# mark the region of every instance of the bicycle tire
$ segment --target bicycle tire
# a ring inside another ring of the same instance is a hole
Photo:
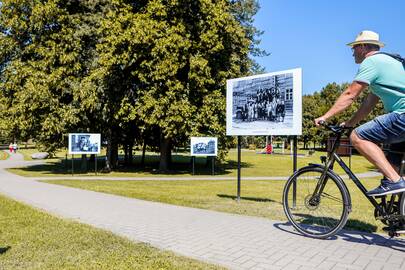
[[[331,171],[327,171],[327,182],[321,196],[313,197],[313,192],[320,177],[324,171],[324,167],[320,166],[312,166],[310,165],[299,170],[289,178],[284,188],[283,195],[283,205],[284,211],[288,219],[295,229],[304,235],[308,237],[324,239],[334,235],[346,224],[350,210],[350,195],[343,181],[336,174]],[[296,184],[296,198],[294,206],[293,193],[293,187],[295,182]],[[314,204],[312,201],[316,199]]]

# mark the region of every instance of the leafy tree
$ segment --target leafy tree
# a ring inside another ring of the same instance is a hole
[[[261,41],[259,37],[265,33],[254,26],[254,17],[259,10],[260,6],[257,0],[230,0],[231,8],[231,12],[240,23],[245,29],[245,34],[247,38],[251,41],[249,48],[250,54],[255,57],[269,56],[269,53],[259,47]],[[253,58],[249,58],[248,61],[250,61],[250,68],[249,73],[256,74],[264,73],[264,68],[257,63]]]
[[[341,94],[349,85],[348,83],[339,84],[335,83],[328,83],[322,90],[311,95],[307,95],[303,97],[303,138],[305,145],[307,141],[325,143],[330,135],[324,130],[315,127],[313,122],[315,118],[320,116],[327,112]],[[367,89],[356,99],[350,107],[340,114],[336,115],[328,121],[333,124],[339,124],[351,118],[353,114],[357,111],[365,97],[369,94],[369,90]],[[367,118],[363,120],[360,124],[370,120],[383,113],[382,103],[380,101]]]
[[[67,1],[51,0],[47,1],[7,0],[2,2],[0,13],[0,45],[2,49],[0,53],[1,76],[0,81],[0,102],[5,107],[0,111],[1,125],[13,135],[23,139],[34,138],[47,150],[52,152],[66,142],[65,134],[72,130],[93,131],[97,128],[91,114],[93,105],[91,95],[84,95],[80,86],[81,80],[89,71],[93,62],[97,37],[94,33],[101,16],[104,1]]]
[[[321,115],[319,111],[319,94],[316,93],[312,95],[303,95],[303,110],[302,115],[303,113],[302,122],[303,126],[302,139],[304,143],[304,148],[308,147],[308,144],[311,140],[315,146],[316,142],[320,141],[318,134],[319,130],[314,124],[314,116]]]
[[[190,135],[220,135],[220,144],[224,145],[230,140],[225,137],[225,84],[227,79],[244,75],[248,72],[251,63],[248,56],[251,41],[246,36],[245,30],[231,13],[231,7],[227,1],[191,0],[166,1],[154,0],[135,5],[124,1],[114,1],[115,6],[103,22],[102,28],[103,38],[98,48],[100,56],[100,69],[92,75],[98,89],[108,89],[114,84],[118,92],[125,93],[119,110],[113,113],[117,115],[116,119],[123,120],[119,115],[127,115],[124,121],[136,123],[144,131],[155,129],[160,133],[161,170],[167,170],[170,162],[172,147],[186,141]],[[123,79],[120,74],[126,74]],[[114,97],[120,96],[117,92]]]
[[[74,131],[101,132],[108,143],[108,163],[110,167],[116,167],[118,156],[118,145],[122,143],[129,154],[134,142],[155,145],[160,141],[161,160],[160,169],[167,169],[173,145],[182,145],[192,135],[219,135],[221,149],[226,150],[232,139],[225,136],[225,79],[247,75],[254,71],[255,64],[248,56],[264,54],[257,48],[259,32],[252,24],[252,19],[258,8],[256,0],[229,1],[191,0],[145,0],[141,1],[119,0],[108,1],[104,0],[47,0],[5,0],[0,7],[0,82],[1,126],[11,135],[23,139],[34,138],[48,151],[53,151],[64,144],[66,133]]]

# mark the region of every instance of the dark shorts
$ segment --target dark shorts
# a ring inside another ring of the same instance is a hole
[[[371,141],[378,144],[390,144],[390,150],[397,152],[405,152],[405,113],[400,114],[396,113],[389,113],[380,116],[360,126],[355,129],[356,134],[362,139],[366,140]],[[402,159],[402,153],[390,153],[388,156],[389,161],[394,164],[398,165]]]

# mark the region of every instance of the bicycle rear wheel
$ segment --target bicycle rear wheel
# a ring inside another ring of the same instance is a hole
[[[327,176],[324,186],[321,192],[315,194],[316,187],[322,176],[324,169],[321,167],[308,166],[301,169],[292,176],[286,183],[283,194],[283,205],[285,213],[288,219],[297,230],[306,236],[316,238],[326,238],[335,234],[346,224],[350,207],[350,201],[348,192],[346,187],[336,175],[332,172],[328,171]]]

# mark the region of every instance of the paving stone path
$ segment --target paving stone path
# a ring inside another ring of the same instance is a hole
[[[0,193],[61,217],[71,219],[110,231],[133,240],[148,243],[156,247],[200,260],[224,266],[230,269],[278,269],[289,270],[298,269],[302,270],[309,269],[405,269],[405,239],[401,238],[390,239],[384,235],[355,232],[343,232],[333,239],[321,240],[306,238],[298,234],[284,221],[273,221],[268,219],[243,216],[145,201],[44,183],[27,179],[7,172],[4,168],[17,166],[26,164],[20,155],[16,154],[6,161],[0,161]]]

